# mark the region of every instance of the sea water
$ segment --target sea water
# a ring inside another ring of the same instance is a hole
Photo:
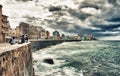
[[[53,46],[33,52],[33,56],[34,64],[35,74],[38,76],[120,76],[120,41],[83,41],[79,42],[66,42]],[[45,60],[47,58],[52,58],[54,62],[54,64],[53,65],[43,62],[44,58]]]

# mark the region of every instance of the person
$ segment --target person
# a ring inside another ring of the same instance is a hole
[[[25,42],[28,42],[28,37],[29,36],[25,35]]]
[[[16,43],[15,37],[14,36],[10,39],[9,43],[12,45]]]
[[[26,42],[25,41],[24,35],[22,35],[21,38],[21,43],[20,41],[21,44]]]

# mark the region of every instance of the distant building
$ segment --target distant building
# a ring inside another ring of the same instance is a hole
[[[41,31],[43,28],[39,26],[30,26],[29,33],[29,37],[32,39],[40,39],[41,37]]]
[[[48,31],[46,31],[46,39],[50,39],[50,32]]]
[[[21,31],[21,35],[23,35],[27,34],[28,36],[29,32],[29,29],[30,25],[28,23],[22,22],[19,24],[19,30]]]
[[[72,36],[72,38],[71,36],[72,40],[80,40],[80,37],[78,36]]]
[[[65,40],[65,35],[63,33],[61,36],[62,41],[63,40]]]
[[[45,29],[43,29],[40,31],[40,35],[41,39],[46,39],[46,33]]]
[[[17,33],[16,31],[16,37],[20,37],[22,35],[26,35],[31,39],[45,39],[50,37],[49,34],[49,33],[47,30],[46,32],[44,28],[43,30],[43,28],[39,26],[35,26],[27,24],[28,23],[21,22],[19,26],[17,27],[16,28]]]
[[[16,38],[19,39],[22,34],[19,28],[19,27],[18,25],[15,29],[16,33]],[[14,31],[13,32],[14,34]]]
[[[65,36],[65,39],[63,40],[71,40],[73,39],[69,36]]]
[[[81,40],[80,34],[77,35],[77,40]]]
[[[40,39],[41,37],[41,31],[43,28],[39,26],[35,26],[36,33],[37,39]]]
[[[41,27],[39,26],[30,26],[29,34],[31,39],[49,39],[50,38],[50,34],[49,31],[47,31]]]
[[[33,25],[29,27],[29,35],[30,39],[37,39],[38,38],[37,34],[38,34],[37,28],[36,30],[35,25],[34,27]]]
[[[91,34],[88,35],[88,40],[96,40],[96,38]]]
[[[58,31],[54,31],[53,34],[54,41],[55,40],[60,40],[60,35]]]

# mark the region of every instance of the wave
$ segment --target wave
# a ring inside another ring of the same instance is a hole
[[[117,76],[119,75],[120,65],[119,66],[120,58],[120,50],[119,45],[120,47],[120,42],[106,41],[85,41],[83,42],[67,42],[53,46],[52,47],[43,49],[33,52],[33,58],[36,62],[34,63],[35,71],[36,75],[41,76],[93,76],[97,75],[96,76],[100,75],[105,76]],[[54,60],[55,64],[53,65],[48,64],[43,62],[44,61],[42,60],[46,58],[52,58]]]

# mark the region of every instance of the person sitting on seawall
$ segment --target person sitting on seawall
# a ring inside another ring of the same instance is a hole
[[[17,43],[20,44],[25,43],[25,39],[23,34],[21,37],[20,35],[20,41]]]
[[[26,44],[28,41],[28,36],[26,34],[24,37]]]
[[[16,43],[16,40],[14,36],[10,39],[9,43],[12,45]]]
[[[22,35],[20,39],[19,44],[21,44],[27,42],[28,42],[28,38],[27,35]]]

